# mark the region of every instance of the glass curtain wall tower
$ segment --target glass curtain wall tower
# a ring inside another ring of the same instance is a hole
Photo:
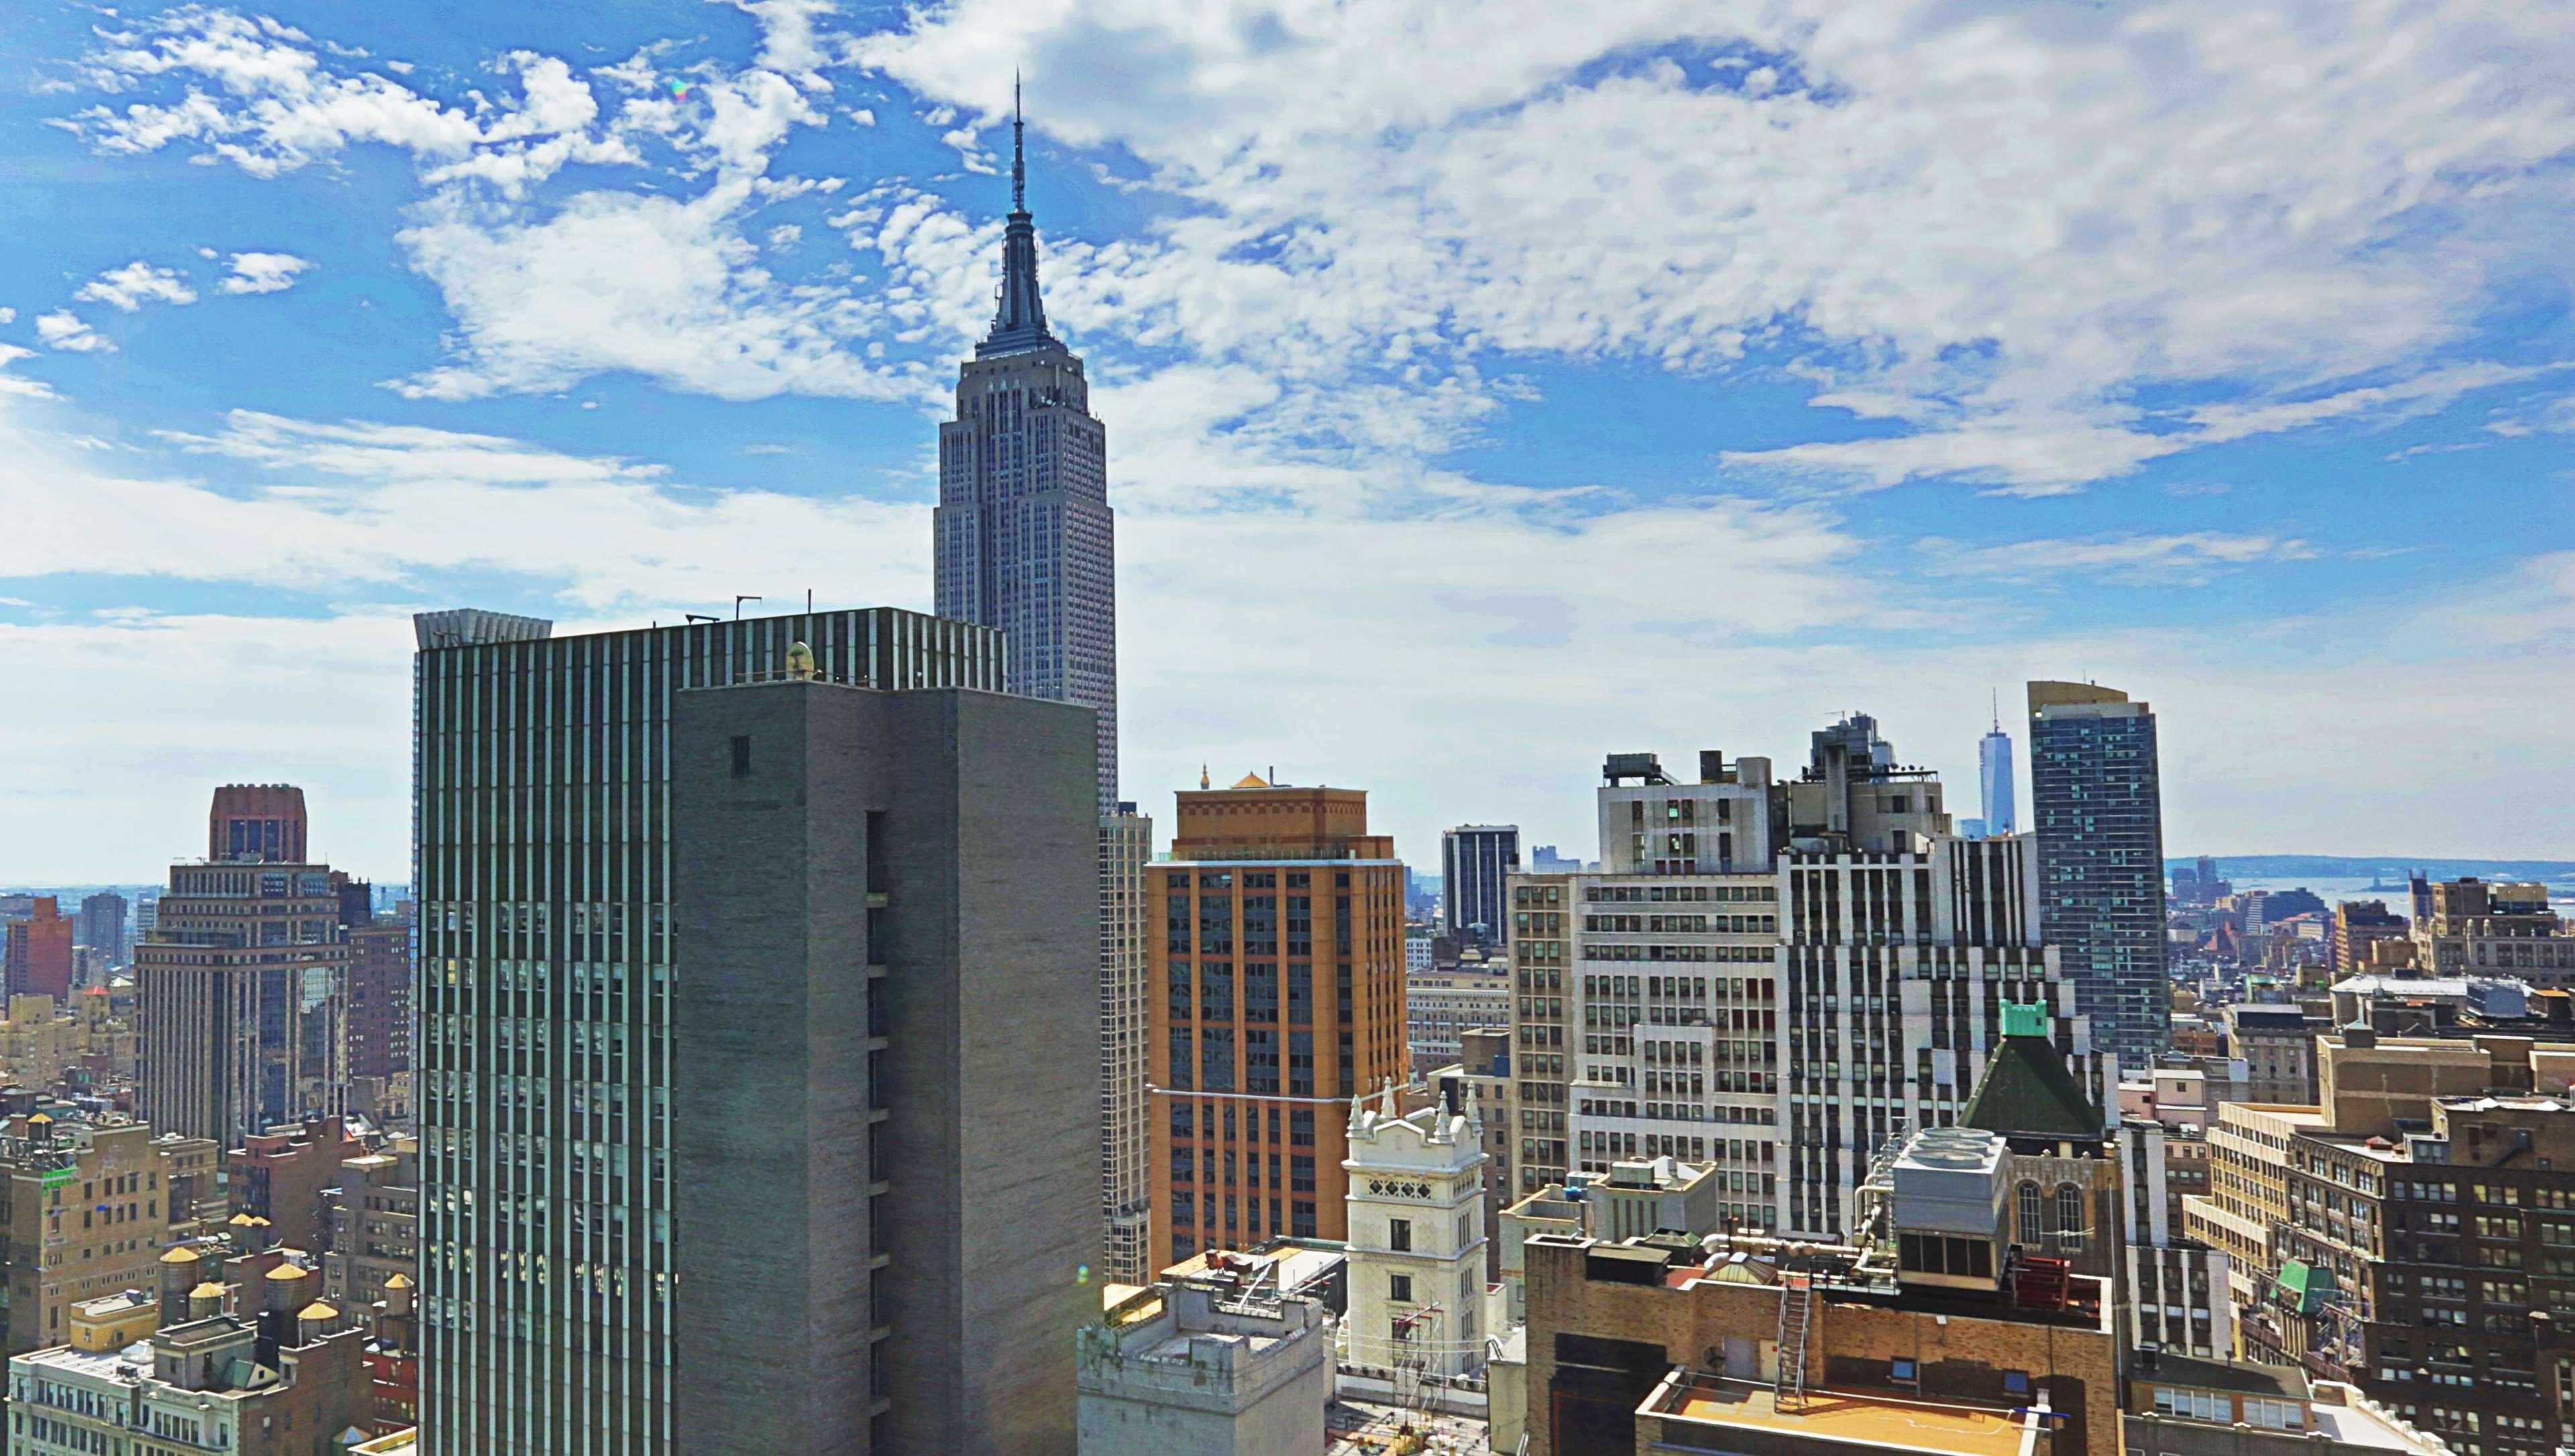
[[[2170,1018],[2156,721],[2147,704],[2130,702],[2124,693],[2088,684],[2033,682],[2028,685],[2034,825],[2039,847],[2045,937],[2061,949],[2063,967],[2097,1041],[2128,1066],[2147,1065],[2170,1044]]]

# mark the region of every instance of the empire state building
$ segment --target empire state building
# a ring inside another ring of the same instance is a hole
[[[1098,793],[1103,813],[1114,812],[1118,800],[1116,627],[1113,517],[1106,498],[1105,427],[1089,411],[1084,363],[1049,330],[1040,293],[1036,233],[1025,199],[1023,123],[1014,116],[1013,209],[1008,218],[996,316],[988,336],[962,365],[954,419],[940,427],[940,501],[934,517],[937,615],[1002,630],[1008,643],[1007,692],[1092,707],[1098,715]]]

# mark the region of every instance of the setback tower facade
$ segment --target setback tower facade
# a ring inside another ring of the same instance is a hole
[[[1013,210],[1007,219],[1002,276],[992,329],[961,368],[954,420],[941,425],[939,504],[934,514],[936,611],[941,617],[998,629],[1009,646],[1007,692],[1091,708],[1097,716],[1097,799],[1104,815],[1118,808],[1116,619],[1114,524],[1107,498],[1105,426],[1090,413],[1084,363],[1050,331],[1041,299],[1034,218],[1026,206],[1021,121],[1014,119]]]

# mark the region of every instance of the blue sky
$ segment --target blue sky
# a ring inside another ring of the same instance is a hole
[[[209,784],[233,778],[304,782],[325,850],[363,872],[405,872],[409,612],[469,602],[604,628],[727,608],[734,593],[926,607],[935,428],[959,357],[990,317],[1014,67],[1026,72],[1049,309],[1092,367],[1120,514],[1127,791],[1156,811],[1206,763],[1362,786],[1408,856],[1427,862],[1444,823],[1517,819],[1533,839],[1589,848],[1588,784],[1607,749],[1802,753],[1805,731],[1859,708],[1968,802],[1989,690],[2033,677],[2092,676],[2152,701],[2163,718],[2170,849],[2575,856],[2563,794],[2575,725],[2575,42],[2544,8],[2455,1],[2089,8],[1963,3],[1570,6],[969,0],[917,10],[804,1],[109,8],[29,0],[1,40],[0,379],[0,880],[140,879],[192,845]]]

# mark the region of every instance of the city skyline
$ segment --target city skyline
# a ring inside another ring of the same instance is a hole
[[[1581,825],[1589,761],[1612,742],[1781,741],[1844,707],[1871,712],[1962,784],[1986,684],[2089,677],[2139,686],[2166,716],[2168,837],[2223,852],[2323,851],[2390,817],[2411,826],[2403,853],[2575,856],[2575,826],[2517,786],[2571,749],[2548,698],[2575,668],[2575,555],[2561,551],[2571,321],[2543,260],[2575,118],[2543,87],[2565,38],[2453,17],[2235,41],[2220,18],[2170,20],[2197,43],[2160,51],[2101,16],[1905,22],[1679,18],[1643,7],[1612,36],[1552,21],[1456,34],[1460,64],[1425,86],[1341,21],[1249,36],[1300,64],[1255,65],[1149,7],[1135,32],[1173,57],[1141,77],[1094,22],[970,3],[897,22],[780,0],[508,16],[469,7],[433,32],[298,1],[262,24],[234,11],[33,11],[0,49],[33,84],[0,102],[6,197],[55,225],[0,240],[0,499],[17,528],[0,567],[0,694],[57,709],[5,728],[0,877],[146,883],[204,784],[287,771],[333,807],[332,861],[391,880],[400,869],[409,612],[469,600],[594,631],[732,610],[932,604],[924,541],[937,477],[924,427],[993,310],[1013,64],[1025,63],[1054,330],[1085,356],[1120,455],[1126,796],[1163,810],[1204,760],[1367,786],[1408,855],[1459,819],[1520,822],[1541,842]],[[1891,173],[1851,171],[1846,129],[1925,125],[1925,143]],[[1609,687],[1716,643],[1729,670],[1640,700]],[[2022,175],[2089,177],[2104,136],[2158,143],[2099,189],[2022,187]],[[2231,57],[2290,52],[2314,83],[2293,107]],[[2325,789],[2341,763],[2380,766],[2388,796],[2365,811]],[[1329,630],[1282,640],[1264,604],[1301,593]],[[1342,68],[1342,104],[1314,109],[1275,78]],[[1604,136],[1649,180],[1631,195],[1588,161]],[[175,740],[157,709],[176,696],[206,729]],[[360,92],[384,103],[363,122],[325,103]],[[1396,773],[1384,743],[1442,743]]]
[[[2575,1310],[2575,822],[2546,790],[2575,755],[2575,28],[2490,0],[1544,6],[1535,0],[633,0],[350,7],[343,0],[26,0],[1,45],[0,401],[0,1447],[46,1456],[163,1446],[255,1456],[1354,1456],[1373,1451],[2012,1451],[2028,1456],[2575,1456],[2575,1379],[2547,1379]]]

